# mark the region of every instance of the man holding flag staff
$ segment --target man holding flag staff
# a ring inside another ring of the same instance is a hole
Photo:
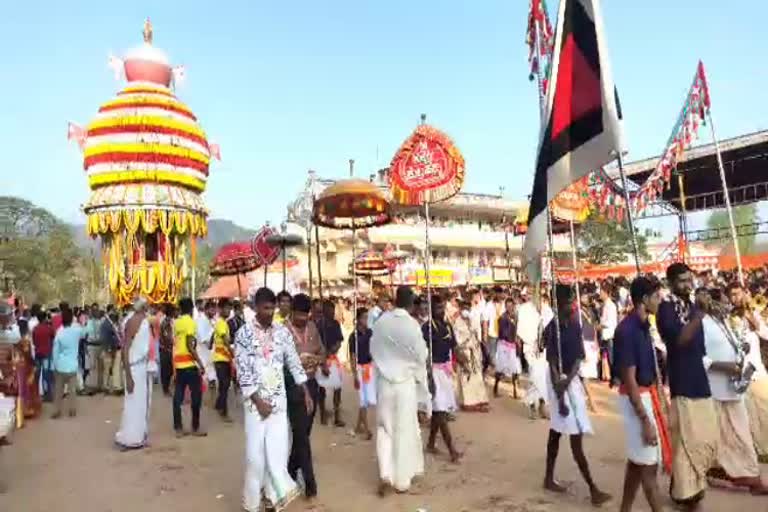
[[[571,288],[559,283],[556,287],[556,296],[558,305],[557,320],[553,319],[547,326],[543,334],[549,366],[547,385],[551,404],[553,404],[547,448],[544,488],[551,491],[561,493],[567,490],[554,479],[554,471],[562,435],[569,435],[574,460],[590,489],[591,501],[594,506],[599,506],[611,499],[610,495],[600,490],[593,481],[583,447],[583,435],[593,432],[587,409],[586,394],[578,372],[585,356],[580,326],[573,313],[573,294]]]

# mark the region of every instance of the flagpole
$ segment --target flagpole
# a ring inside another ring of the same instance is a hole
[[[634,221],[628,186],[628,182],[624,168],[623,157],[621,150],[617,152],[617,158],[619,171],[622,185],[623,193],[627,215],[628,228],[631,234],[632,246],[636,269],[638,277],[641,273],[641,268],[638,244],[634,225]]]
[[[553,238],[553,225],[551,211],[551,202],[548,200],[546,209],[547,223],[548,256],[550,263],[550,300],[553,307],[556,339],[559,379],[563,375],[561,338],[558,305],[556,294],[556,283]],[[539,95],[540,109],[541,130],[543,131],[546,120],[546,94],[544,90],[543,64],[542,62],[540,34],[540,21],[535,21],[535,38],[536,72]]]
[[[707,109],[707,117],[709,122],[711,133],[715,147],[724,199],[728,215],[732,241],[736,258],[737,267],[740,284],[744,287],[744,280],[740,249],[738,243],[738,238],[733,216],[732,207],[728,190],[725,172],[718,138],[717,139],[713,118],[711,113],[711,109]]]

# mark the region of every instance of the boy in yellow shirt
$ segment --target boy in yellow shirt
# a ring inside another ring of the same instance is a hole
[[[231,302],[227,299],[221,299],[219,302],[219,315],[214,324],[213,345],[213,360],[218,383],[218,395],[216,400],[215,407],[224,422],[231,423],[232,421],[228,414],[228,408],[227,404],[228,392],[232,379],[232,367],[233,355],[231,347],[231,337],[227,320],[231,311]]]

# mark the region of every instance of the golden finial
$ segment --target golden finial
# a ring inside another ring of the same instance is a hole
[[[144,24],[143,34],[144,42],[151,45],[153,41],[153,34],[152,25],[149,18],[147,18]]]

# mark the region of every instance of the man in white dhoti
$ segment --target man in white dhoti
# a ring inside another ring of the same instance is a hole
[[[757,454],[751,432],[747,409],[743,393],[746,389],[736,387],[736,380],[741,378],[745,361],[743,342],[729,326],[720,302],[720,290],[711,290],[701,289],[697,291],[697,306],[707,313],[702,320],[705,347],[704,366],[707,370],[707,375],[718,418],[720,438],[717,454],[717,468],[711,469],[706,473],[711,479],[727,481],[735,486],[747,488],[754,494],[767,494],[768,489],[761,479]]]
[[[539,347],[539,338],[542,322],[541,315],[532,301],[528,299],[517,308],[516,319],[516,336],[522,345],[524,357],[528,365],[529,384],[523,400],[529,408],[531,420],[537,417],[537,407],[539,417],[546,418],[546,409],[545,405],[546,393],[546,380],[547,364],[545,356]]]
[[[203,312],[195,318],[196,328],[196,339],[198,340],[197,353],[204,365],[204,377],[208,387],[210,403],[214,406],[217,394],[216,381],[217,383],[217,377],[213,359],[213,340],[216,310],[215,304],[211,301],[207,301],[204,306]]]
[[[290,373],[296,384],[302,388],[307,409],[310,415],[314,405],[306,386],[307,377],[298,354],[292,334],[284,325],[273,324],[273,317],[276,305],[276,298],[273,292],[266,288],[259,288],[254,297],[256,316],[253,321],[245,323],[237,332],[235,339],[235,357],[237,376],[244,400],[244,421],[246,437],[246,460],[243,508],[248,512],[260,511],[262,492],[273,508],[277,511],[281,510],[300,493],[288,470],[288,462],[290,451],[289,425],[284,377],[284,368]]]
[[[662,512],[663,506],[656,477],[659,463],[663,462],[667,471],[671,470],[671,449],[658,391],[658,377],[656,369],[656,356],[648,318],[657,312],[660,301],[659,283],[642,276],[634,279],[630,287],[634,310],[617,325],[614,334],[614,366],[620,381],[619,394],[619,405],[624,421],[627,457],[623,494],[620,511],[628,512],[632,510],[637,492],[641,485],[652,512]]]
[[[125,375],[125,386],[124,405],[120,429],[115,436],[115,443],[123,450],[143,448],[147,444],[152,392],[152,374],[148,372],[150,348],[150,326],[146,316],[147,302],[143,299],[139,299],[134,306],[134,312],[125,323],[125,337],[122,349],[123,370]]]
[[[567,434],[570,438],[571,450],[575,461],[590,490],[592,505],[599,506],[611,499],[610,495],[601,491],[593,481],[583,447],[583,435],[592,433],[592,426],[587,412],[586,397],[582,382],[578,375],[581,362],[584,358],[584,345],[578,320],[574,314],[572,289],[565,285],[557,284],[556,291],[558,318],[551,321],[545,329],[544,334],[549,371],[547,375],[549,402],[552,406],[549,436],[547,446],[544,488],[551,491],[562,493],[567,489],[555,481],[554,472],[561,436]]]
[[[428,395],[426,366],[427,362],[427,349],[419,324],[411,315],[414,304],[414,294],[410,288],[402,286],[397,291],[394,310],[383,315],[375,324],[371,344],[371,353],[376,372],[377,392],[377,426],[376,445],[380,479],[379,494],[383,496],[393,489],[399,492],[408,492],[414,477],[424,473],[424,460],[417,414],[417,394]]]

